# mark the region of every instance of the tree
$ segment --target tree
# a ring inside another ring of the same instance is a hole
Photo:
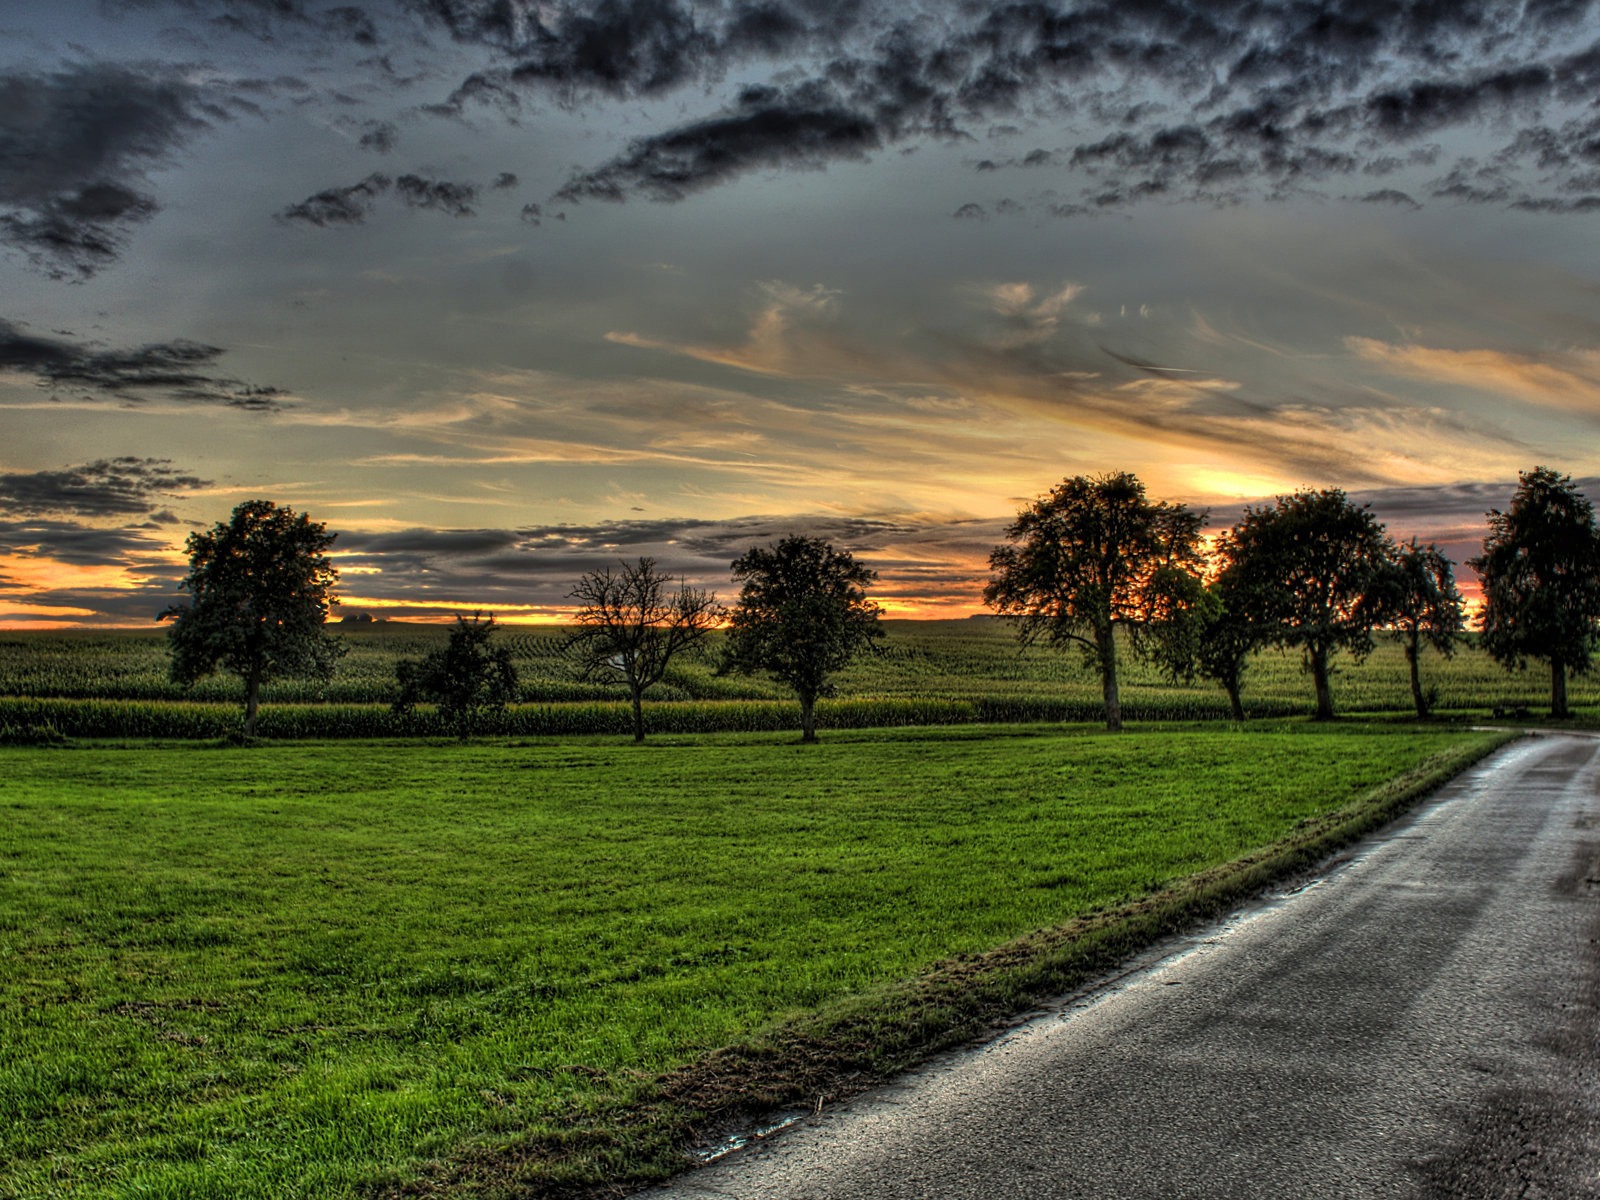
[[[1238,612],[1266,643],[1301,647],[1305,667],[1314,677],[1317,719],[1330,719],[1334,714],[1330,681],[1330,660],[1341,648],[1360,660],[1372,650],[1371,630],[1384,619],[1374,584],[1388,557],[1383,527],[1365,506],[1355,506],[1339,488],[1276,497],[1274,505],[1246,509],[1244,518],[1225,540],[1225,568],[1237,571]]]
[[[1093,662],[1101,679],[1107,729],[1115,732],[1122,727],[1116,631],[1119,625],[1129,629],[1135,651],[1167,660],[1169,668],[1182,665],[1181,641],[1192,641],[1192,625],[1176,617],[1191,611],[1200,591],[1199,533],[1206,515],[1179,504],[1149,502],[1143,484],[1131,473],[1115,473],[1092,478],[1070,477],[1021,512],[1005,533],[1012,545],[997,547],[990,556],[991,578],[983,593],[984,602],[1001,614],[1017,619],[1019,639],[1026,645],[1042,639],[1053,646],[1078,645]]]
[[[1428,717],[1432,699],[1423,691],[1420,680],[1420,654],[1425,643],[1447,658],[1452,657],[1456,643],[1464,627],[1464,601],[1455,584],[1451,560],[1433,544],[1421,545],[1414,537],[1405,545],[1393,546],[1375,584],[1376,605],[1387,617],[1387,622],[1401,640],[1408,664],[1412,697],[1417,716]]]
[[[830,691],[828,677],[884,633],[878,623],[881,608],[866,597],[865,588],[876,581],[876,573],[823,540],[790,534],[772,546],[753,548],[732,564],[733,578],[742,585],[737,604],[729,614],[728,666],[749,673],[763,671],[795,691],[800,702],[804,743],[815,743],[815,702]]]
[[[1492,510],[1487,514],[1490,528],[1482,555],[1467,562],[1481,577],[1484,602],[1478,618],[1486,650],[1509,669],[1521,669],[1529,658],[1548,662],[1551,672],[1551,713],[1556,719],[1569,716],[1566,689],[1567,672],[1584,673],[1590,668],[1600,611],[1600,540],[1592,505],[1568,477],[1539,466],[1523,474],[1507,512]]]
[[[172,679],[186,688],[220,667],[240,676],[245,686],[244,737],[254,737],[261,684],[279,676],[327,679],[345,648],[324,629],[339,573],[325,553],[337,537],[307,516],[265,500],[249,500],[235,507],[229,520],[187,538],[190,570],[178,587],[190,594],[190,601],[169,606],[156,619],[173,621],[168,631]]]
[[[469,739],[487,713],[502,711],[517,695],[517,676],[508,648],[488,645],[498,627],[491,613],[486,620],[477,611],[470,622],[458,613],[445,649],[431,651],[420,660],[401,660],[395,667],[401,691],[392,708],[399,714],[410,713],[418,702],[435,702],[442,720],[463,740]]]
[[[1250,657],[1261,645],[1261,635],[1244,610],[1240,575],[1236,568],[1224,565],[1206,589],[1209,602],[1200,608],[1201,624],[1196,660],[1197,672],[1222,686],[1229,700],[1232,719],[1240,723],[1246,719],[1241,697],[1243,677]],[[1217,541],[1214,553],[1217,561],[1226,564],[1230,562],[1229,535],[1225,532]]]
[[[634,566],[624,562],[616,572],[609,567],[586,573],[568,596],[581,604],[575,618],[580,628],[567,639],[564,650],[577,659],[582,678],[623,679],[628,685],[632,702],[635,743],[646,740],[641,698],[646,690],[663,678],[671,661],[682,653],[699,651],[707,634],[721,622],[724,614],[714,595],[690,587],[658,572],[653,558],[641,557]]]

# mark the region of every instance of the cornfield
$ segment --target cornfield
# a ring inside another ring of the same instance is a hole
[[[1079,655],[1037,647],[1021,649],[1005,622],[979,619],[926,622],[890,621],[876,652],[864,656],[836,677],[836,697],[818,708],[823,728],[942,723],[1096,721],[1102,714],[1099,676]],[[238,680],[221,673],[186,691],[170,681],[165,637],[160,630],[31,632],[0,634],[0,730],[50,729],[67,736],[122,738],[214,738],[237,731],[241,690]],[[448,731],[426,706],[403,718],[388,710],[398,691],[394,665],[442,646],[447,628],[395,625],[346,634],[347,653],[330,683],[278,680],[265,686],[259,732],[264,737],[307,738],[444,736]],[[563,629],[507,629],[501,643],[511,649],[520,680],[518,703],[484,722],[479,731],[496,737],[628,733],[624,686],[579,682],[561,650]],[[676,663],[666,679],[647,694],[647,731],[657,733],[783,730],[798,726],[798,709],[791,694],[767,679],[718,674],[716,642],[704,658]],[[1429,653],[1423,664],[1424,685],[1436,691],[1439,712],[1484,715],[1497,703],[1540,711],[1548,705],[1548,674],[1538,669],[1510,674],[1469,643],[1448,660]],[[1222,691],[1205,681],[1175,682],[1125,653],[1121,697],[1127,720],[1213,720],[1229,716]],[[1411,704],[1404,657],[1394,642],[1382,642],[1366,662],[1338,659],[1333,683],[1336,706],[1343,713],[1407,712]],[[1311,711],[1311,683],[1293,653],[1267,651],[1255,656],[1245,677],[1244,698],[1248,715],[1267,718]],[[1569,699],[1579,709],[1600,706],[1600,676],[1573,678]]]

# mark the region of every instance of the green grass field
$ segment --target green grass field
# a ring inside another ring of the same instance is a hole
[[[354,1195],[521,1145],[523,1183],[547,1177],[536,1148],[580,1124],[615,1129],[669,1071],[846,1000],[892,1016],[897,986],[945,962],[1118,903],[1281,839],[1434,755],[1481,753],[1485,737],[1438,730],[1288,723],[1249,731],[1156,729],[1117,737],[1028,727],[837,733],[815,748],[781,735],[520,744],[313,743],[254,748],[0,750],[0,1197],[329,1197]],[[618,1151],[628,1171],[661,1170],[671,1144],[644,1142]]]

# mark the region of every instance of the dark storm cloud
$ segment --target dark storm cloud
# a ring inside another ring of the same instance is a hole
[[[602,0],[590,6],[567,6],[551,27],[531,31],[527,56],[512,69],[511,78],[518,83],[544,82],[570,89],[592,89],[620,96],[657,94],[702,76],[719,49],[716,35],[703,27],[692,7],[669,0]]]
[[[1395,189],[1381,189],[1366,193],[1357,198],[1363,203],[1382,204],[1413,209],[1417,209],[1422,207],[1415,199],[1405,192]]]
[[[386,154],[393,150],[398,140],[398,128],[391,122],[374,120],[365,122],[359,143],[362,147]]]
[[[817,168],[841,159],[860,159],[882,144],[882,135],[876,119],[827,100],[823,93],[809,90],[797,95],[781,95],[770,88],[748,89],[735,111],[634,141],[624,154],[591,171],[578,173],[557,194],[558,199],[573,201],[588,199],[620,200],[635,192],[657,201],[676,201],[757,168]]]
[[[364,223],[379,198],[393,189],[408,208],[438,211],[456,217],[475,216],[475,205],[481,190],[477,184],[434,179],[415,174],[404,174],[396,178],[380,173],[374,173],[352,185],[328,188],[275,214],[280,222],[308,224],[319,227],[350,226]],[[516,185],[516,176],[504,172],[490,187],[499,191]]]
[[[51,74],[0,74],[0,238],[21,250],[53,278],[85,279],[118,258],[130,227],[151,217],[159,208],[144,179],[145,171],[168,162],[192,135],[227,114],[225,109],[194,86],[158,69],[138,69],[110,64],[79,64]]]
[[[399,176],[395,181],[396,192],[408,207],[438,211],[457,217],[473,216],[475,211],[472,205],[476,202],[479,190],[477,185],[427,178],[412,174]]]
[[[281,210],[276,216],[283,222],[300,222],[320,227],[361,224],[370,213],[377,198],[389,190],[394,183],[390,177],[381,173],[374,173],[352,185],[328,188]]]
[[[379,27],[367,5],[307,5],[295,0],[101,0],[109,11],[180,9],[193,13],[221,32],[243,34],[266,41],[274,41],[286,34],[294,32],[334,38],[358,46],[377,46],[381,40]]]
[[[225,352],[222,348],[182,340],[151,344],[124,350],[99,350],[61,338],[43,338],[30,334],[0,318],[0,371],[32,376],[42,386],[79,395],[112,397],[127,402],[138,402],[154,396],[259,411],[271,411],[283,407],[288,394],[280,389],[249,384],[210,370]]]
[[[969,10],[938,6],[910,17],[867,6],[856,39],[822,39],[817,27],[782,9],[767,13],[768,40],[750,39],[748,49],[776,46],[812,53],[810,78],[776,87],[749,87],[735,107],[637,138],[620,156],[574,176],[559,195],[566,199],[643,197],[670,202],[758,169],[809,167],[860,157],[911,137],[965,137],[967,125],[1015,115],[1049,119],[1074,109],[1116,117],[1117,132],[1057,151],[1035,150],[1022,159],[977,159],[980,172],[1020,165],[1057,170],[1064,184],[1081,190],[1058,208],[1116,207],[1155,197],[1229,203],[1250,194],[1280,196],[1355,172],[1388,173],[1437,157],[1438,146],[1415,147],[1420,138],[1532,115],[1552,102],[1585,102],[1600,83],[1600,46],[1568,54],[1573,34],[1595,12],[1592,4],[1408,3],[1335,9],[1289,3],[1204,5],[1176,0],[1119,5],[1018,2]],[[649,94],[693,80],[714,80],[735,58],[729,31],[715,13],[655,1],[593,6],[538,29],[539,53],[503,77],[515,85],[556,84],[622,95]],[[1540,199],[1531,180],[1506,193],[1480,187],[1452,190],[1455,198],[1492,203]],[[1166,103],[1126,102],[1130,87],[1166,94]],[[1560,125],[1553,134],[1572,157],[1577,129]],[[634,31],[620,32],[620,13],[648,13]],[[1548,179],[1542,187],[1571,191],[1571,180]]]
[[[210,481],[179,471],[169,460],[125,456],[52,471],[0,473],[0,515],[34,517],[49,514],[69,514],[86,517],[159,516],[162,504],[175,494],[207,486]]]

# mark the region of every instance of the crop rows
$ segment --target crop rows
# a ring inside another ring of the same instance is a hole
[[[836,677],[837,697],[864,712],[949,711],[951,720],[1010,721],[1096,720],[1102,714],[1098,675],[1079,655],[1037,647],[1023,650],[1002,621],[885,622],[889,636]],[[186,691],[170,682],[165,637],[158,631],[15,633],[0,636],[0,695],[39,701],[118,702],[108,708],[53,706],[47,721],[61,729],[107,731],[97,736],[206,736],[235,728],[242,689],[234,677],[221,673]],[[314,736],[396,736],[434,732],[438,722],[425,710],[407,721],[385,711],[397,694],[395,663],[443,646],[448,628],[396,625],[346,635],[347,652],[331,682],[276,681],[264,688],[263,735],[288,737],[287,728],[326,730]],[[516,734],[539,732],[625,732],[623,686],[579,681],[561,651],[562,629],[518,627],[501,634],[520,675],[518,706],[488,731]],[[793,697],[771,680],[715,673],[716,645],[706,659],[676,663],[666,679],[648,692],[650,730],[792,728]],[[1485,713],[1500,701],[1541,711],[1548,703],[1548,675],[1538,669],[1510,674],[1469,643],[1448,661],[1429,653],[1423,668],[1424,685],[1437,690],[1439,711]],[[1124,714],[1128,720],[1201,720],[1227,717],[1223,693],[1207,681],[1177,683],[1126,654],[1122,673]],[[1336,709],[1343,713],[1405,712],[1411,708],[1406,668],[1399,646],[1385,641],[1365,663],[1338,658],[1333,684]],[[1251,717],[1309,712],[1311,682],[1294,654],[1267,650],[1254,657],[1244,679],[1244,703]],[[1573,678],[1570,699],[1579,708],[1600,705],[1600,674]],[[910,708],[870,707],[890,700]]]
[[[240,724],[238,704],[171,701],[132,701],[47,698],[0,698],[0,740],[7,740],[7,731],[51,731],[65,737],[128,739],[218,739],[237,733]],[[322,739],[450,736],[452,732],[427,705],[403,716],[377,704],[287,704],[262,707],[258,722],[258,736],[279,739]],[[646,730],[658,734],[766,732],[796,728],[800,709],[795,702],[761,701],[691,701],[645,705]],[[482,735],[516,737],[630,734],[632,709],[626,702],[601,701],[584,703],[516,705],[485,717],[476,730]],[[817,714],[819,727],[836,729],[959,724],[981,719],[979,706],[958,700],[885,698],[820,701]]]

